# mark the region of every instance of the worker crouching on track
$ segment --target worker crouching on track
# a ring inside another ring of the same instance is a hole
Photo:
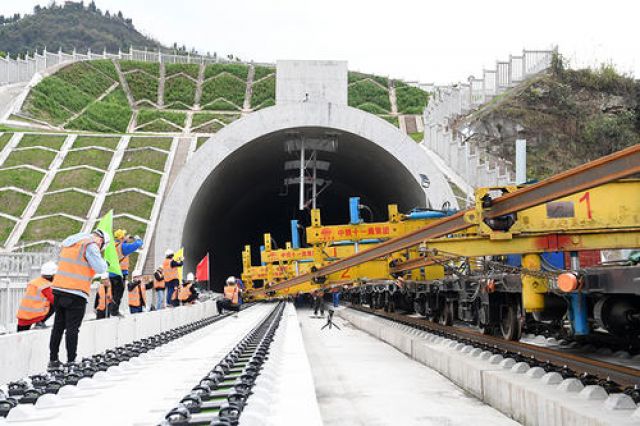
[[[28,283],[17,314],[18,323],[17,328],[17,332],[25,331],[30,329],[32,324],[36,324],[36,328],[44,327],[44,323],[54,312],[53,308],[54,298],[51,287],[57,268],[55,262],[50,261],[43,264],[41,268],[41,275]]]
[[[183,266],[183,262],[174,259],[174,252],[170,249],[165,252],[165,258],[162,266],[164,274],[164,279],[166,291],[167,303],[168,306],[176,306],[177,294],[175,298],[173,295],[179,284],[178,267]]]
[[[94,304],[94,308],[96,313],[96,319],[102,319],[106,318],[110,310],[110,306],[113,302],[112,289],[110,280],[104,280],[99,283],[98,288],[96,295]]]
[[[239,299],[241,290],[237,284],[236,278],[232,276],[227,278],[226,283],[224,290],[223,298],[218,300],[216,303],[219,314],[223,313],[224,309],[231,311],[239,312]]]
[[[68,363],[76,362],[79,329],[82,323],[89,296],[92,279],[96,274],[100,274],[104,280],[108,279],[107,264],[101,256],[101,252],[109,242],[109,235],[104,233],[100,230],[95,230],[92,234],[80,233],[71,236],[63,241],[59,256],[58,270],[52,283],[54,298],[55,319],[50,338],[50,356],[49,369],[54,370],[60,368],[61,364],[58,357],[59,348],[64,333]]]
[[[126,235],[126,230],[119,229],[114,233],[115,241],[115,245],[118,257],[120,263],[121,275],[109,273],[109,277],[112,285],[113,302],[110,306],[111,314],[115,316],[120,316],[119,308],[124,292],[125,284],[127,280],[129,269],[129,256],[142,247],[143,241],[137,236],[133,237]]]
[[[154,277],[153,286],[155,292],[156,310],[164,309],[165,305],[165,279],[162,266],[159,266],[154,273]]]
[[[180,287],[178,293],[178,299],[182,305],[190,304],[194,303],[198,296],[198,293],[195,287],[194,278],[194,273],[187,273],[187,279]]]
[[[146,306],[146,290],[153,288],[154,285],[152,281],[145,283],[142,282],[143,279],[137,278],[128,283],[128,300],[130,312],[132,314],[139,313],[143,312],[143,311]]]

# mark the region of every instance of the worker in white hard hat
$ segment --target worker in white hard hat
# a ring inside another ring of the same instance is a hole
[[[194,274],[190,272],[187,275],[186,281],[181,285],[179,290],[178,297],[179,300],[182,305],[191,304],[195,302],[198,296],[198,293],[195,287]]]
[[[113,299],[113,303],[109,303],[110,313],[113,316],[121,316],[119,309],[125,289],[128,285],[129,263],[129,256],[140,249],[143,245],[142,239],[138,236],[134,236],[128,235],[126,229],[117,229],[114,233],[114,242],[120,266],[121,274],[109,273],[111,284]]]
[[[233,276],[229,276],[226,281],[224,289],[223,298],[218,300],[217,305],[218,311],[221,315],[225,309],[236,312],[236,317],[240,307],[239,303],[239,299],[241,291],[240,287],[238,285],[237,279]]]
[[[174,259],[174,250],[168,249],[165,253],[165,258],[162,265],[165,285],[167,306],[172,306],[172,297],[179,284],[178,267],[183,266],[183,261]]]
[[[27,284],[17,315],[18,322],[17,329],[18,332],[29,330],[34,323],[37,328],[44,328],[44,323],[54,312],[53,307],[54,297],[52,291],[52,282],[57,271],[57,264],[51,260],[42,265],[39,277],[32,280]]]

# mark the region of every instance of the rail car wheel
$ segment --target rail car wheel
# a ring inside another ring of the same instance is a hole
[[[520,339],[521,335],[521,325],[518,316],[517,304],[510,304],[508,305],[503,305],[500,310],[500,329],[502,336],[505,340],[511,340],[516,341]]]
[[[449,326],[453,325],[453,321],[454,309],[453,302],[445,302],[443,306],[440,311],[440,314],[438,319],[438,323],[442,325]]]

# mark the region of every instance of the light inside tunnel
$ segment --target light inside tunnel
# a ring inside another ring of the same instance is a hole
[[[331,184],[317,197],[317,207],[321,210],[322,224],[343,224],[349,221],[348,198],[359,195],[362,204],[369,206],[374,218],[364,211],[362,216],[365,221],[387,221],[387,204],[397,203],[401,211],[407,211],[415,207],[425,207],[425,191],[407,169],[391,154],[377,145],[357,135],[325,128],[295,128],[271,133],[245,144],[230,155],[210,173],[199,190],[189,210],[183,234],[183,244],[188,255],[187,270],[193,270],[197,260],[210,253],[213,288],[219,292],[227,275],[241,275],[241,252],[245,244],[252,246],[252,264],[259,265],[259,246],[263,244],[263,234],[270,232],[278,247],[283,249],[286,241],[290,241],[290,219],[298,219],[305,228],[310,222],[310,209],[298,211],[299,184],[284,186],[284,179],[295,174],[283,167],[286,161],[299,160],[300,152],[286,152],[285,147],[287,141],[291,141],[293,132],[299,137],[307,139],[326,138],[327,134],[337,135],[337,148],[334,152],[318,151],[318,160],[330,162],[329,171],[318,171],[318,178],[330,180]],[[310,186],[306,185],[306,199],[311,198]]]

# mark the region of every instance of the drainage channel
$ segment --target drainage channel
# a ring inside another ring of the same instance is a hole
[[[35,374],[23,379],[7,383],[7,394],[0,389],[0,418],[9,416],[12,409],[22,404],[34,404],[38,407],[38,400],[45,406],[49,401],[50,395],[60,395],[73,392],[72,388],[76,386],[81,387],[86,384],[89,388],[91,379],[104,379],[110,370],[117,370],[122,363],[134,361],[139,356],[193,332],[230,316],[231,313],[221,315],[215,315],[141,339],[132,342],[82,359],[80,362],[63,364],[58,367],[49,369],[46,373]],[[245,304],[243,310],[251,305]]]
[[[264,363],[268,358],[270,347],[279,324],[285,307],[285,302],[279,302],[265,319],[245,336],[216,366],[195,385],[190,393],[181,399],[180,403],[167,413],[161,425],[184,426],[204,425],[219,426],[236,426],[254,386],[256,379],[260,374]]]

